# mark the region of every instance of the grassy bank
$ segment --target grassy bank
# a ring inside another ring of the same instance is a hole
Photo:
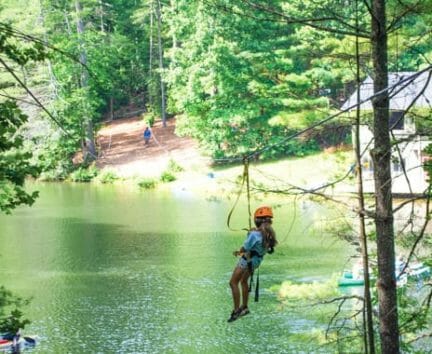
[[[303,189],[311,189],[328,184],[327,192],[331,190],[339,192],[345,192],[352,189],[353,181],[353,174],[348,172],[353,162],[353,155],[351,151],[335,151],[331,152],[323,152],[300,158],[289,158],[265,162],[251,162],[249,169],[250,186],[255,190],[285,190],[298,187],[297,191]],[[184,167],[175,161],[167,159],[164,168],[160,169],[159,176],[142,173],[126,178],[120,176],[115,169],[100,170],[95,173],[94,169],[89,171],[89,176],[82,171],[75,175],[76,179],[71,179],[77,182],[137,184],[144,189],[170,189],[178,191],[187,191],[208,196],[224,194],[230,194],[238,190],[243,174],[243,165],[220,166],[198,165],[189,165]],[[341,180],[344,176],[348,176],[337,184],[331,185],[336,181]]]

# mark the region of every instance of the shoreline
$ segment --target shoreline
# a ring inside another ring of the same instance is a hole
[[[99,170],[99,176],[111,172],[119,178],[111,184],[137,185],[141,181],[152,181],[156,183],[155,190],[171,190],[175,192],[190,192],[195,194],[212,195],[231,195],[239,190],[243,172],[243,165],[221,166],[212,166],[208,164],[192,163],[190,162],[185,166],[175,160],[166,158],[163,164],[159,163],[159,169],[149,171],[145,169],[138,171],[132,170],[125,174],[123,168],[106,167]],[[293,190],[297,191],[313,189],[336,180],[340,175],[346,174],[352,163],[352,151],[341,151],[339,152],[323,152],[299,158],[287,158],[278,160],[252,163],[249,168],[250,186],[255,192],[269,190]],[[349,176],[347,180],[335,186],[326,188],[326,192],[341,194],[354,192],[353,177]],[[170,182],[161,182],[160,177],[167,170],[176,178]],[[182,171],[169,171],[170,160],[174,162]],[[103,183],[96,177],[91,183]]]

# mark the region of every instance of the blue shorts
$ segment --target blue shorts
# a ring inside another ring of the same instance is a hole
[[[244,257],[240,257],[239,262],[238,260],[237,267],[238,267],[242,269],[249,269],[249,264],[253,265],[252,266],[252,270],[254,270],[259,267],[259,266],[261,262],[262,258],[256,257],[252,257],[251,261],[249,263]]]
[[[248,269],[248,263],[246,259],[242,257],[240,257],[238,263],[237,262],[237,267],[241,268],[242,269]]]

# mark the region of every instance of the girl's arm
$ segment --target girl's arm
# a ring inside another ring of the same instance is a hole
[[[240,250],[237,250],[233,252],[233,255],[236,256],[236,257],[241,255],[247,251],[243,248],[245,247],[241,247]]]

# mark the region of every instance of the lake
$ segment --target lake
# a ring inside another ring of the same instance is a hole
[[[293,339],[293,334],[311,331],[311,323],[282,305],[276,292],[269,289],[286,280],[297,282],[323,281],[342,270],[349,256],[345,246],[315,226],[325,221],[326,210],[317,204],[306,201],[297,202],[286,197],[272,200],[275,217],[274,225],[280,244],[273,255],[267,255],[260,269],[260,301],[250,303],[251,314],[233,323],[226,323],[233,306],[228,282],[236,261],[231,252],[240,247],[245,238],[245,231],[230,231],[226,224],[228,214],[234,202],[212,197],[204,198],[183,191],[142,191],[132,186],[124,186],[53,183],[32,186],[40,191],[40,197],[33,207],[21,207],[10,216],[0,215],[0,258],[1,284],[21,297],[33,297],[29,306],[23,308],[25,316],[33,322],[22,332],[39,335],[40,341],[31,353],[228,353],[263,352],[308,353],[319,349]],[[235,211],[231,226],[240,229],[247,226],[247,209],[244,201]],[[252,209],[264,203],[253,200]]]

